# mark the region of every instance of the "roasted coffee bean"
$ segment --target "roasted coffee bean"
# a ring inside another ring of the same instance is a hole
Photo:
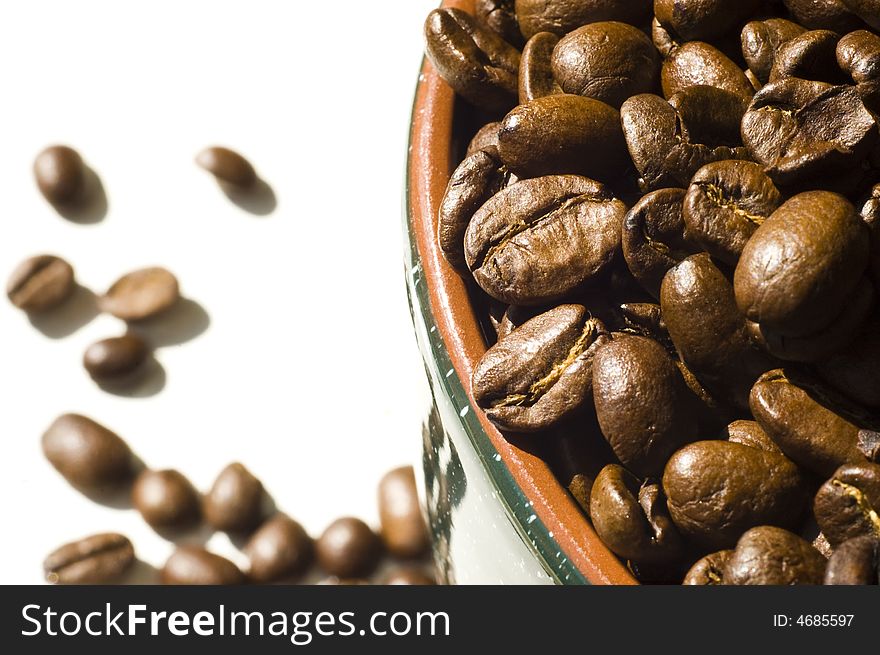
[[[601,184],[589,179],[575,176],[551,176],[518,182],[495,195],[471,219],[465,235],[465,256],[477,284],[492,297],[510,304],[535,305],[550,303],[579,289],[608,269],[620,249],[621,227],[626,207]]]
[[[277,514],[262,525],[251,537],[242,551],[248,558],[250,565],[248,572],[250,580],[257,583],[266,583],[293,578],[303,574],[313,559],[313,541],[300,524],[284,514]]]
[[[858,448],[859,426],[847,419],[850,414],[844,411],[841,404],[830,391],[808,376],[789,369],[777,369],[766,373],[756,382],[751,392],[750,407],[755,419],[786,455],[806,469],[827,477],[842,465],[865,463],[865,456]]]
[[[499,134],[499,151],[502,161],[512,173],[522,178],[559,174],[578,174],[605,181],[614,180],[627,164],[626,147],[617,110],[600,101],[579,96],[563,94],[538,98],[514,108],[504,119]]]
[[[100,382],[109,382],[127,379],[141,372],[149,356],[149,348],[142,338],[133,333],[128,333],[122,336],[104,339],[96,342],[89,346],[85,352],[83,359],[83,365],[92,378]]]
[[[51,584],[77,585],[84,584],[104,584],[116,580],[131,567],[135,560],[134,549],[129,539],[118,533],[104,533],[91,536],[63,545],[48,555],[43,563],[45,578]]]
[[[516,16],[523,34],[528,39],[538,32],[547,31],[552,32],[561,37],[579,27],[591,23],[602,21],[619,21],[638,26],[645,24],[650,20],[652,9],[652,0],[627,0],[623,2],[619,0],[516,0]]]
[[[654,297],[659,298],[661,283],[667,271],[698,249],[695,243],[689,239],[682,212],[685,189],[667,188],[651,192],[640,199],[625,216],[622,235],[622,251],[629,270],[642,287]]]
[[[737,64],[712,45],[698,41],[691,41],[673,49],[663,63],[661,71],[661,81],[664,97],[668,98],[690,87],[703,85],[715,87],[745,98],[750,99],[754,93],[753,87]]]
[[[631,95],[652,92],[658,86],[660,63],[657,51],[648,37],[636,27],[620,22],[599,22],[586,25],[570,33],[560,40],[552,55],[552,73],[564,92],[594,98],[617,108]]]
[[[481,150],[491,150],[490,147],[494,147],[497,152],[498,142],[498,136],[501,126],[500,121],[488,123],[478,130],[469,143],[465,155],[466,158]]]
[[[782,450],[777,445],[756,421],[744,420],[738,420],[731,423],[725,428],[724,435],[729,442],[743,445],[778,454],[782,454]]]
[[[475,16],[478,22],[496,33],[506,41],[517,47],[523,47],[524,39],[520,30],[516,17],[514,0],[475,0]]]
[[[154,528],[162,530],[186,528],[195,524],[200,517],[200,499],[198,493],[188,479],[176,470],[162,470],[158,471],[146,470],[136,477],[132,490],[132,503],[147,523]]]
[[[471,103],[490,111],[504,111],[516,104],[518,71],[520,60],[520,52],[491,30],[480,25],[473,17],[458,9],[437,9],[430,13],[425,24],[426,50],[428,56],[443,79],[460,95]]]
[[[876,30],[880,30],[880,2],[877,0],[839,0],[852,12]]]
[[[134,471],[134,458],[128,446],[119,436],[90,419],[77,414],[64,414],[55,420],[42,436],[42,448],[45,455],[54,468],[75,487],[90,491],[99,491],[112,488],[131,479]]]
[[[625,327],[620,330],[626,333],[649,337],[665,347],[672,345],[662,315],[660,305],[653,303],[623,303],[618,308]]]
[[[687,187],[693,175],[704,165],[714,161],[750,158],[748,153],[741,143],[739,129],[741,119],[748,105],[745,98],[708,86],[689,87],[666,102],[658,96],[646,94],[631,97],[621,106],[621,119],[626,142],[632,160],[640,175],[639,186],[644,192],[666,187]]]
[[[840,195],[822,191],[801,193],[787,201],[759,227],[744,248],[735,272],[734,283],[737,305],[747,318],[781,334],[789,336],[805,336],[825,328],[840,315],[851,294],[863,276],[868,265],[869,233],[850,202]]]
[[[549,32],[540,32],[532,37],[526,44],[523,52],[519,72],[519,102],[523,104],[540,97],[564,93],[554,77],[551,62],[554,49],[559,42],[559,37]]]
[[[723,576],[725,585],[782,585],[821,584],[824,578],[826,563],[825,558],[807,542],[789,531],[778,527],[768,526],[760,526],[747,531],[739,540],[725,567]]]
[[[792,15],[793,19],[798,23],[809,29],[827,29],[842,34],[864,27],[863,23],[846,7],[846,0],[783,0],[786,7]]]
[[[53,205],[63,206],[75,204],[83,199],[86,186],[86,166],[78,152],[67,146],[57,145],[48,147],[39,153],[34,162],[33,169],[39,190],[49,203]]]
[[[735,265],[748,241],[761,224],[777,209],[781,202],[781,194],[759,165],[752,162],[731,160],[711,163],[698,170],[692,180],[683,203],[683,216],[689,235],[703,246],[709,254],[728,264]]]
[[[767,84],[755,96],[742,121],[742,139],[753,158],[762,165],[776,184],[791,185],[808,182],[820,186],[823,182],[820,176],[852,169],[862,162],[877,140],[877,128],[872,117],[864,107],[855,88],[847,85],[834,86],[823,82],[786,78]]]
[[[263,503],[265,496],[263,485],[246,467],[239,463],[232,463],[223,469],[204,498],[203,509],[206,520],[215,529],[230,532],[245,532],[257,526],[263,517]]]
[[[196,157],[196,164],[215,176],[219,182],[240,189],[247,189],[255,185],[258,179],[255,171],[250,162],[238,153],[228,148],[217,146],[213,146],[203,149]]]
[[[241,571],[234,563],[223,557],[196,546],[180,546],[169,558],[162,569],[160,575],[162,583],[168,585],[235,585],[244,584],[245,578]]]
[[[671,457],[665,468],[662,483],[667,496],[670,515],[681,533],[701,546],[717,549],[732,548],[744,530],[761,525],[796,526],[807,504],[806,483],[795,464],[783,455],[736,443],[721,441],[700,441],[686,446]]]
[[[880,585],[880,539],[869,537],[860,537],[848,541],[840,545],[829,558],[825,574],[824,585]]]
[[[73,268],[69,263],[58,257],[50,255],[42,255],[29,258],[22,262],[14,269],[7,282],[7,295],[12,304],[28,313],[42,313],[56,308],[71,296],[75,287],[75,280]]]
[[[680,38],[672,34],[668,29],[661,25],[659,21],[655,17],[652,21],[651,28],[651,36],[653,44],[663,58],[668,57],[672,50],[680,46],[681,43]]]
[[[827,30],[813,30],[795,37],[780,46],[776,52],[769,79],[772,82],[789,77],[795,77],[808,80],[816,80],[832,83],[842,83],[844,79],[836,58],[836,48],[840,37],[837,33]]]
[[[764,372],[778,366],[778,361],[769,356],[752,341],[744,318],[737,308],[732,285],[705,253],[689,257],[668,272],[661,288],[661,309],[670,335],[683,362],[716,397],[741,409],[748,408],[749,393],[755,380]]]
[[[661,345],[646,337],[618,335],[609,343],[602,345],[596,352],[592,367],[593,381],[592,386],[596,413],[602,432],[622,464],[641,477],[658,477],[672,453],[697,437],[697,425],[693,398],[673,361]]]
[[[464,237],[468,224],[476,211],[506,185],[508,176],[500,161],[496,148],[490,146],[465,158],[452,174],[440,206],[438,217],[438,240],[441,251],[448,262],[458,271],[464,273],[468,272],[464,251]]]
[[[592,488],[590,499],[590,515],[597,533],[605,544],[620,557],[646,563],[672,560],[680,556],[682,551],[681,539],[667,512],[663,493],[658,484],[644,484],[620,465],[610,464],[600,472]]]
[[[524,306],[510,305],[505,311],[498,325],[497,340],[499,341],[507,336],[516,329],[526,323],[526,322],[550,309],[545,306]]]
[[[175,276],[165,269],[156,267],[137,270],[125,275],[115,282],[105,294],[98,299],[99,307],[104,311],[126,321],[139,321],[152,318],[170,309],[180,298],[179,285]]]
[[[408,586],[413,585],[421,586],[436,585],[436,582],[433,577],[428,575],[419,569],[414,567],[404,567],[393,571],[383,578],[382,585],[404,585]]]
[[[382,550],[381,539],[362,521],[355,518],[341,518],[332,523],[319,538],[315,544],[317,560],[321,568],[329,574],[341,578],[352,578],[370,575],[375,568]]]
[[[693,586],[704,586],[721,585],[725,584],[724,579],[724,569],[733,553],[733,550],[722,550],[705,556],[697,561],[689,570],[681,584]]]
[[[589,407],[592,391],[592,365],[596,352],[609,338],[602,323],[580,305],[562,305],[530,320],[489,349],[475,368],[473,376],[473,391],[475,400],[492,422],[502,429],[518,432],[535,432],[546,429]]]
[[[740,2],[731,2],[727,0],[654,0],[654,12],[659,23],[679,36],[686,41],[710,40],[715,39],[736,28],[757,10],[762,0],[747,0]]]
[[[880,110],[880,54],[880,36],[866,30],[860,30],[851,33],[841,38],[837,45],[836,54],[837,63],[841,69],[847,73],[856,84],[864,105],[877,121]]]
[[[411,466],[396,468],[388,473],[380,480],[378,488],[378,504],[381,529],[380,534],[387,550],[391,555],[401,558],[415,558],[424,555],[430,547],[430,540],[419,499],[414,472]]]
[[[763,85],[767,83],[776,57],[776,53],[782,45],[805,32],[805,28],[793,22],[780,18],[770,18],[770,19],[750,22],[744,26],[741,35],[742,52],[750,70]]]
[[[836,470],[830,479],[822,485],[815,498],[813,508],[817,523],[832,546],[836,547],[848,540],[862,536],[869,536],[880,540],[880,464],[864,463],[855,465],[845,465]]]

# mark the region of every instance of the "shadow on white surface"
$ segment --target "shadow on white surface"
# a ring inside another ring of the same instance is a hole
[[[87,167],[85,173],[85,186],[82,200],[69,206],[55,206],[56,211],[63,217],[71,222],[83,225],[89,225],[102,222],[107,216],[109,205],[106,193],[101,179],[91,168]]]
[[[95,382],[102,390],[113,395],[129,398],[148,398],[157,395],[165,388],[167,377],[165,369],[152,353],[144,364],[144,368],[134,380]]]
[[[169,311],[150,320],[136,323],[131,326],[133,330],[146,339],[153,348],[158,348],[178,345],[191,341],[205,332],[210,325],[210,316],[204,307],[196,301],[188,298],[182,298]]]
[[[123,585],[157,585],[160,583],[159,576],[159,570],[153,566],[137,558],[131,568],[118,580],[116,584]]]
[[[32,314],[28,316],[30,323],[45,336],[52,339],[63,339],[73,334],[93,320],[99,313],[96,296],[91,290],[77,284],[71,296],[60,306],[48,312],[39,314]]]
[[[259,179],[252,189],[244,190],[227,185],[220,184],[220,187],[229,200],[243,210],[253,215],[263,217],[272,214],[276,209],[278,204],[276,195],[271,186],[262,179]]]

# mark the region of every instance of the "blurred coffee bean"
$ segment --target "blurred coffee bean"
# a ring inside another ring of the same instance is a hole
[[[521,105],[537,98],[564,93],[554,77],[551,62],[554,49],[559,42],[559,37],[549,32],[542,32],[533,36],[526,44],[522,54],[519,72],[519,101]]]
[[[761,526],[747,531],[739,540],[725,567],[723,576],[725,584],[736,585],[775,585],[822,584],[825,573],[826,559],[807,542],[791,532],[777,527]]]
[[[237,585],[244,584],[246,578],[234,563],[223,557],[196,546],[179,546],[166,562],[160,573],[162,583],[168,585]]]
[[[149,347],[142,338],[133,333],[128,333],[122,336],[104,339],[91,344],[84,353],[83,364],[90,376],[97,381],[102,382],[126,379],[140,372],[149,356]]]
[[[380,534],[384,542],[386,550],[393,556],[401,558],[415,558],[424,555],[430,547],[430,540],[421,507],[414,472],[411,465],[390,470],[380,481],[378,488],[378,504],[381,530]]]
[[[42,313],[56,308],[71,296],[75,287],[74,271],[71,265],[60,257],[49,255],[41,255],[28,258],[22,262],[14,269],[7,282],[7,295],[12,304],[28,313]]]
[[[258,179],[255,171],[250,162],[238,153],[228,148],[217,146],[213,146],[203,149],[196,157],[196,164],[215,176],[219,182],[241,189],[246,189],[254,186]]]
[[[374,571],[382,551],[381,539],[361,520],[348,517],[338,519],[330,524],[315,543],[315,548],[318,564],[327,573],[342,579],[368,576]]]
[[[116,434],[88,418],[74,414],[64,414],[55,420],[42,436],[42,448],[45,455],[55,469],[74,486],[89,491],[108,490],[130,480],[134,472],[134,458],[127,444]]]
[[[126,536],[115,533],[104,533],[90,536],[62,546],[50,553],[44,561],[43,565],[46,581],[52,584],[74,585],[89,584],[105,584],[117,579],[133,565],[135,558],[133,546]]]
[[[395,570],[388,574],[382,581],[382,585],[429,586],[436,585],[434,578],[426,574],[418,568],[412,567],[403,567]]]
[[[655,0],[654,5],[655,16],[659,23],[679,36],[686,41],[713,40],[738,27],[756,11],[762,3],[761,0],[746,0],[735,2],[728,0]]]
[[[515,0],[516,16],[523,34],[527,39],[539,32],[547,31],[552,32],[561,37],[581,26],[601,21],[619,21],[638,26],[646,25],[651,18],[653,0]]]
[[[175,276],[165,268],[153,267],[134,271],[125,275],[115,282],[110,288],[98,301],[100,309],[126,321],[138,321],[150,319],[170,309],[180,298],[179,285]]]
[[[256,530],[242,550],[248,558],[250,566],[248,573],[250,580],[257,583],[266,583],[293,578],[302,575],[312,562],[314,552],[313,541],[300,524],[286,515],[279,513],[269,519]]]
[[[825,573],[824,584],[829,585],[880,585],[880,539],[866,536],[852,539],[840,545],[830,557]]]
[[[847,540],[863,536],[869,536],[880,540],[880,464],[862,463],[841,466],[819,490],[814,501],[814,513],[819,526],[831,545],[835,548]]]
[[[50,204],[60,206],[65,206],[74,204],[81,200],[86,187],[86,167],[79,153],[67,146],[55,145],[47,148],[40,152],[34,161],[33,170],[39,190]]]
[[[722,550],[705,556],[698,560],[689,570],[682,583],[683,585],[696,586],[704,586],[721,585],[725,584],[724,577],[724,570],[734,551],[732,550]]]
[[[205,496],[203,502],[203,510],[206,521],[215,529],[230,532],[246,532],[256,527],[263,517],[263,503],[265,495],[262,483],[243,465],[236,462],[229,465],[222,470]]]
[[[176,470],[145,470],[137,477],[132,488],[132,504],[151,527],[161,530],[179,529],[191,526],[200,519],[200,499],[198,493],[189,480]]]

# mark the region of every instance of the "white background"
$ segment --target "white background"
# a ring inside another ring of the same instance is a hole
[[[0,129],[0,271],[4,277],[25,256],[53,252],[73,263],[80,284],[100,294],[121,274],[146,265],[163,265],[177,274],[188,303],[153,329],[164,377],[155,373],[133,398],[99,390],[81,367],[82,352],[93,341],[122,333],[125,325],[110,316],[89,317],[87,293],[38,326],[0,297],[0,497],[4,516],[0,583],[39,583],[43,556],[60,544],[101,530],[128,534],[143,561],[160,567],[174,546],[147,527],[134,510],[97,505],[67,485],[41,455],[39,436],[57,415],[68,410],[86,414],[118,432],[151,468],[177,468],[204,490],[227,463],[240,460],[261,479],[280,507],[317,534],[336,516],[354,514],[376,524],[375,484],[388,467],[417,461],[426,390],[406,304],[402,262],[401,199],[409,111],[422,50],[422,22],[437,0],[302,2],[291,0],[155,0],[150,3],[89,0],[32,0],[4,4],[0,16],[2,115]],[[35,153],[53,142],[73,145],[103,180],[109,208],[102,222],[82,224],[63,219],[39,196],[30,170]],[[268,216],[253,215],[229,201],[209,176],[192,164],[195,153],[208,144],[226,144],[247,156],[275,192],[278,207]],[[236,550],[224,534],[215,534],[207,546],[236,559]]]

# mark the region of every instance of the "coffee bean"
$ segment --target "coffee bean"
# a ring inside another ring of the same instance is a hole
[[[189,527],[196,523],[200,517],[200,501],[198,493],[188,479],[176,470],[163,470],[159,471],[145,470],[137,477],[132,488],[132,503],[147,523],[155,529],[163,530]]]
[[[500,121],[488,123],[478,130],[478,131],[470,141],[465,154],[466,158],[481,150],[491,150],[490,147],[498,148],[498,134],[501,127]]]
[[[456,270],[464,273],[468,272],[464,251],[464,237],[468,224],[476,211],[506,185],[509,177],[501,162],[496,148],[490,146],[466,157],[451,176],[438,213],[438,241],[441,251],[446,259]]]
[[[866,30],[859,30],[846,35],[839,40],[836,49],[836,59],[840,68],[848,74],[856,84],[870,82],[880,79],[880,36]]]
[[[744,420],[738,420],[731,423],[725,428],[724,436],[729,442],[743,445],[778,454],[782,454],[782,450],[778,446],[772,439],[756,421]]]
[[[402,585],[409,586],[413,585],[420,586],[436,585],[434,578],[426,574],[422,571],[413,567],[407,567],[398,569],[393,571],[384,578],[382,582],[383,585]]]
[[[663,318],[660,305],[653,303],[623,303],[618,308],[624,327],[620,330],[625,333],[648,337],[659,343],[670,352],[675,352]]]
[[[565,94],[541,97],[516,107],[504,118],[499,135],[499,151],[502,161],[508,169],[520,178],[562,174],[577,174],[605,181],[613,181],[627,166],[626,147],[617,110],[601,101],[574,95]]]
[[[748,408],[748,397],[754,382],[762,373],[779,365],[778,361],[769,356],[755,344],[751,338],[744,318],[737,308],[732,285],[705,253],[690,257],[670,270],[664,279],[661,289],[661,309],[670,335],[683,362],[704,386],[720,399],[742,409]]]
[[[250,538],[243,550],[250,563],[249,578],[256,583],[267,583],[291,578],[301,575],[309,566],[313,557],[313,542],[302,526],[297,522],[283,514],[277,514],[262,525]]]
[[[661,81],[664,97],[668,98],[690,87],[703,85],[715,87],[745,98],[751,98],[754,93],[754,89],[739,66],[712,45],[698,41],[690,41],[671,51],[661,67]]]
[[[516,16],[524,36],[530,38],[539,32],[546,31],[552,32],[561,37],[580,26],[601,21],[619,21],[639,26],[645,24],[650,20],[652,9],[652,0],[628,0],[622,3],[618,0],[516,0]]]
[[[522,47],[525,42],[516,19],[515,6],[515,0],[475,0],[475,17],[479,23],[493,31],[506,41],[517,47]]]
[[[350,578],[370,575],[375,568],[382,550],[381,539],[362,521],[355,518],[342,518],[333,522],[318,539],[315,545],[317,560],[321,568],[329,574],[341,578]]]
[[[263,485],[249,470],[239,463],[232,463],[223,469],[204,498],[203,509],[206,521],[215,529],[230,532],[245,532],[257,526],[263,517],[263,503],[265,496]]]
[[[670,515],[681,533],[701,546],[716,549],[732,548],[742,533],[752,527],[763,525],[796,526],[807,504],[805,481],[795,464],[783,455],[726,441],[700,441],[686,446],[674,454],[666,465],[662,480],[662,487],[667,496]]]
[[[430,540],[421,507],[414,474],[412,467],[401,467],[388,472],[380,481],[378,488],[378,501],[381,530],[380,534],[384,542],[386,550],[393,556],[403,558],[412,558],[419,557],[426,553],[430,547]]]
[[[660,65],[658,53],[646,35],[635,27],[619,22],[599,22],[586,25],[566,35],[555,48],[552,55],[552,72],[564,92],[594,98],[617,108],[631,95],[652,92],[658,86]]]
[[[795,78],[784,78],[766,85],[756,94],[742,121],[742,139],[753,158],[762,165],[777,185],[812,185],[813,189],[822,188],[827,181],[821,177],[827,174],[836,174],[856,168],[864,159],[878,137],[874,120],[863,105],[855,88],[847,85],[834,86],[823,82],[802,80]]]
[[[126,321],[138,321],[150,319],[170,309],[179,299],[180,295],[178,282],[175,276],[164,268],[153,267],[134,271],[123,276],[99,299],[99,307],[104,311]]]
[[[592,387],[596,413],[602,432],[622,464],[637,475],[644,477],[659,476],[672,453],[697,437],[697,421],[693,410],[695,400],[690,393],[673,361],[662,346],[649,338],[617,334],[612,341],[599,347],[595,354],[592,369],[593,378]]]
[[[142,338],[133,333],[128,333],[122,336],[105,339],[96,342],[89,346],[85,352],[83,359],[83,365],[92,378],[100,382],[123,380],[140,373],[149,356],[149,348]]]
[[[71,265],[61,258],[50,255],[41,255],[26,259],[14,269],[7,282],[7,296],[13,305],[29,313],[42,313],[56,308],[71,296],[75,287],[74,271]]]
[[[45,455],[54,468],[73,486],[91,491],[99,491],[115,487],[131,479],[134,471],[133,456],[127,444],[113,432],[84,416],[73,414],[64,414],[55,420],[42,436],[42,448]]]
[[[736,270],[734,282],[737,304],[747,318],[781,334],[789,336],[804,336],[827,327],[841,313],[850,295],[864,274],[868,265],[869,237],[868,231],[851,204],[844,197],[828,192],[814,191],[797,195],[786,202],[759,227],[744,248]]]
[[[844,405],[831,391],[810,377],[790,369],[778,369],[766,373],[756,382],[751,392],[750,403],[752,414],[761,426],[787,456],[806,469],[827,477],[844,464],[865,463],[865,458],[858,448],[859,426],[847,419],[853,415],[844,411]]]
[[[859,29],[865,25],[846,7],[847,0],[782,0],[796,22],[809,29],[827,29],[842,34]]]
[[[840,0],[847,9],[855,14],[876,30],[880,30],[880,2],[877,0]]]
[[[769,79],[771,70],[778,50],[782,45],[805,32],[805,28],[793,22],[780,18],[772,18],[765,20],[748,22],[742,30],[741,39],[743,55],[748,65],[749,69],[762,84],[766,84]]]
[[[725,584],[736,585],[776,585],[821,584],[825,575],[826,559],[807,542],[796,535],[779,527],[761,526],[745,532],[738,542],[726,565],[723,576]]]
[[[703,246],[709,254],[728,264],[736,265],[745,245],[757,229],[781,205],[781,194],[759,165],[752,162],[742,161],[721,161],[708,164],[697,171],[690,184],[683,205],[683,218],[690,236]]]
[[[652,21],[651,26],[651,36],[653,44],[663,58],[667,58],[673,50],[681,45],[680,38],[673,34],[654,17]]]
[[[868,463],[845,465],[836,470],[830,479],[821,486],[814,500],[814,513],[819,526],[831,545],[835,547],[850,539],[862,536],[869,536],[880,540],[880,465]]]
[[[92,584],[104,584],[115,580],[131,567],[135,560],[134,549],[129,539],[118,533],[104,533],[91,536],[63,545],[48,555],[43,564],[46,579],[49,583],[69,585]]]
[[[590,516],[597,533],[605,544],[616,554],[624,558],[642,562],[670,561],[680,556],[682,548],[681,539],[667,512],[663,493],[658,484],[644,484],[620,465],[610,464],[600,472],[592,488],[590,499]]]
[[[196,157],[196,164],[216,177],[219,182],[241,189],[246,189],[254,186],[258,179],[255,171],[250,162],[237,152],[224,147],[213,146],[203,149]]]
[[[681,584],[695,586],[702,586],[721,585],[725,584],[724,577],[724,570],[734,551],[732,550],[722,550],[705,556],[697,561],[689,570]]]
[[[526,44],[522,56],[519,72],[519,101],[521,105],[537,98],[564,93],[554,77],[551,62],[554,48],[559,42],[559,37],[549,32],[540,32],[532,37]]]
[[[827,30],[814,30],[796,36],[780,46],[776,52],[769,79],[772,82],[789,77],[794,77],[809,80],[816,80],[832,83],[843,83],[844,79],[836,60],[836,48],[840,38],[837,33]]]
[[[748,0],[732,3],[727,0],[656,0],[654,4],[655,15],[660,24],[679,35],[683,40],[690,41],[709,40],[717,38],[737,27],[758,9],[761,0]]]
[[[461,96],[476,106],[492,111],[505,111],[515,104],[517,95],[517,80],[521,53],[491,30],[484,28],[469,15],[459,9],[437,9],[430,13],[425,24],[426,52],[441,77]]]
[[[244,584],[245,578],[241,571],[234,563],[223,557],[196,546],[179,546],[166,562],[160,573],[162,583],[168,585],[237,585]]]
[[[475,368],[472,382],[475,401],[483,409],[490,420],[502,429],[518,432],[536,432],[550,427],[588,407],[592,393],[592,367],[596,351],[609,339],[601,321],[591,317],[585,307],[578,305],[561,305],[530,320],[489,349]]]
[[[830,557],[825,573],[824,584],[829,585],[880,585],[880,539],[865,536],[849,540],[838,547]]]
[[[81,200],[86,186],[86,167],[79,153],[67,146],[57,145],[48,147],[39,153],[34,162],[33,169],[37,184],[41,193],[50,204],[62,206],[74,204]]]
[[[590,179],[573,176],[550,176],[519,182],[499,192],[474,215],[465,234],[465,254],[468,265],[480,287],[492,297],[511,304],[538,305],[553,302],[583,287],[608,269],[620,249],[621,224],[627,207],[600,184]]]

